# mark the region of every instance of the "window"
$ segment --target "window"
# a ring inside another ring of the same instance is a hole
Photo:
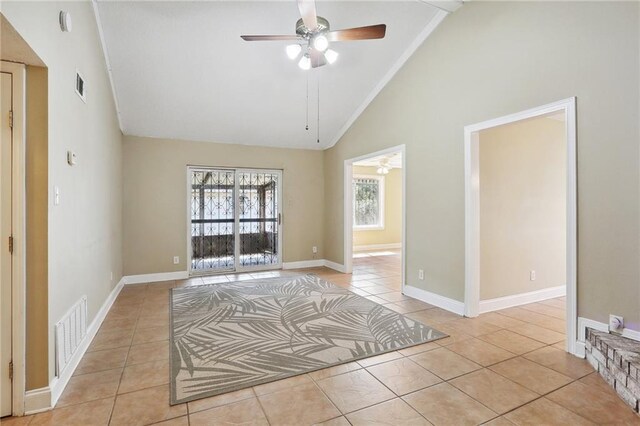
[[[354,217],[353,221],[355,230],[380,230],[384,229],[384,176],[354,176],[353,181],[353,194],[354,203],[353,207]]]

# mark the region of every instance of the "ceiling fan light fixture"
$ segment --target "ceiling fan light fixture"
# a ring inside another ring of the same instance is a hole
[[[324,54],[325,58],[329,64],[333,64],[337,59],[339,55],[338,52],[335,51],[331,49],[327,49],[325,53]]]
[[[300,60],[298,63],[298,66],[303,70],[309,70],[311,67],[311,63],[310,58],[308,54],[305,54]]]
[[[313,40],[313,47],[317,50],[321,52],[322,52],[326,51],[329,45],[329,41],[328,41],[327,37],[322,34],[315,36]]]
[[[301,52],[302,48],[299,44],[292,44],[287,46],[286,47],[286,53],[288,57],[292,60],[295,60]]]

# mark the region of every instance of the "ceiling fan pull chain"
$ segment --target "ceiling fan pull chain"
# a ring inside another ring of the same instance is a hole
[[[306,76],[306,123],[305,130],[309,131],[309,74],[307,71]]]
[[[320,141],[319,137],[320,131],[320,74],[318,71],[317,76],[318,74],[317,83],[317,134],[317,142],[319,145]]]

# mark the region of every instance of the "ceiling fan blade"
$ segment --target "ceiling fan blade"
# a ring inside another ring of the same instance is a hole
[[[314,68],[320,67],[326,64],[327,62],[325,58],[324,53],[319,51],[315,49],[310,49],[310,57],[311,67]]]
[[[310,31],[315,31],[318,27],[315,0],[299,0],[297,1],[300,14],[305,25]]]
[[[380,24],[376,25],[331,31],[326,34],[329,41],[349,41],[356,40],[379,39],[384,38],[386,31],[386,24]]]
[[[301,38],[296,35],[242,35],[241,38],[246,41],[295,41]]]

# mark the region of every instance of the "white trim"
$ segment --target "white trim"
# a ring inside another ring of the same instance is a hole
[[[52,379],[48,387],[27,392],[28,398],[28,410],[24,414],[33,414],[51,409],[57,402],[93,339],[97,333],[101,325],[110,309],[124,285],[124,277],[119,282],[113,289],[94,318],[92,322],[87,328],[87,333],[74,354],[59,377]],[[27,405],[25,400],[25,410]]]
[[[458,9],[463,6],[463,1],[453,0],[435,0],[431,1],[427,0],[419,0],[421,2],[437,8],[449,12],[454,12]]]
[[[402,212],[401,216],[402,220],[402,264],[401,279],[403,289],[405,285],[406,255],[406,159],[406,145],[402,144],[371,153],[345,160],[344,162],[343,177],[344,195],[343,204],[343,262],[342,269],[337,269],[327,264],[326,266],[344,273],[351,273],[353,268],[353,187],[352,183],[353,173],[353,163],[373,157],[400,152],[402,163]],[[340,265],[335,263],[330,262],[335,265]]]
[[[578,317],[578,342],[585,342],[586,336],[586,327],[592,328],[599,331],[610,333],[608,324],[589,319],[582,317]],[[640,341],[640,331],[632,330],[624,327],[622,333],[616,333],[623,337],[638,341]]]
[[[286,270],[293,269],[297,269],[317,267],[321,267],[325,266],[325,259],[315,259],[311,260],[302,261],[288,262],[283,262],[282,269]]]
[[[403,294],[451,312],[460,315],[464,315],[464,303],[457,300],[452,299],[415,287],[406,284],[403,289]]]
[[[45,411],[51,409],[51,390],[49,386],[45,387],[26,391],[25,397],[24,408],[25,415],[29,415],[34,414]]]
[[[348,273],[346,268],[345,265],[339,264],[338,263],[327,260],[324,261],[324,266],[342,273]]]
[[[609,332],[608,324],[603,323],[583,317],[578,317],[578,329],[577,340],[584,343],[586,340],[586,328],[592,328],[599,331],[605,332]]]
[[[402,248],[402,242],[397,242],[399,243],[377,244],[363,245],[355,246],[353,247],[353,251],[363,251],[378,250],[395,249]]]
[[[156,273],[125,276],[124,275],[123,280],[125,285],[166,281],[185,279],[189,278],[189,274],[188,271],[176,271],[178,272]]]
[[[338,131],[330,144],[325,149],[333,147],[343,136],[368,106],[377,96],[387,84],[402,67],[405,63],[414,53],[418,48],[433,32],[449,13],[443,10],[439,10],[420,33],[392,66],[369,94],[346,122],[342,128]]]
[[[566,285],[554,287],[523,293],[485,300],[481,300],[479,306],[480,313],[484,313],[537,302],[554,298],[561,297],[566,295]]]
[[[478,132],[490,128],[560,111],[565,113],[566,151],[567,179],[566,239],[566,309],[567,319],[566,330],[567,351],[574,354],[577,329],[577,181],[576,158],[576,98],[572,97],[560,101],[464,127],[465,177],[465,316],[476,317],[480,311],[480,258],[479,237],[480,233],[479,214],[479,141]]]
[[[378,223],[373,225],[353,225],[353,231],[364,231],[385,230],[385,187],[386,183],[384,175],[380,175],[352,174],[352,182],[358,179],[365,179],[376,180],[378,183]],[[355,222],[355,198],[352,205],[352,212]]]
[[[97,0],[91,0],[99,36],[104,58],[112,93],[116,113],[120,130],[124,133],[124,129],[116,91],[114,81],[112,69],[105,40],[103,28],[99,11],[98,2]]]
[[[12,318],[12,354],[13,368],[12,391],[12,415],[17,416],[24,414],[24,405],[26,385],[25,360],[26,325],[26,228],[25,217],[26,178],[25,174],[26,166],[25,158],[26,112],[26,77],[25,66],[21,64],[2,61],[0,68],[3,72],[12,74],[12,106],[13,116],[12,139],[12,195],[11,204],[12,218],[13,254],[11,259],[12,277],[11,286],[12,298],[11,302]]]

